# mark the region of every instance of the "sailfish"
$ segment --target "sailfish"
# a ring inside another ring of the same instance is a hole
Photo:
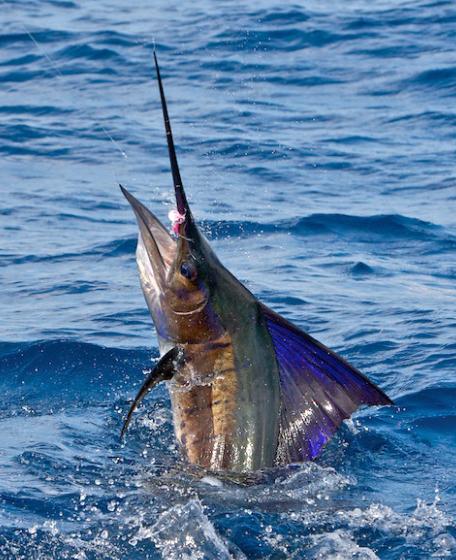
[[[167,381],[172,406],[175,435],[184,456],[189,463],[217,472],[224,471],[242,473],[316,459],[343,422],[362,405],[392,405],[389,397],[363,374],[336,353],[259,301],[220,261],[199,228],[188,203],[179,169],[160,69],[155,51],[154,58],[177,208],[172,212],[173,234],[140,202],[121,185],[122,191],[133,209],[139,229],[136,257],[142,290],[155,326],[161,357],[148,374],[130,408],[122,429],[123,437],[135,409],[147,393],[160,382]]]

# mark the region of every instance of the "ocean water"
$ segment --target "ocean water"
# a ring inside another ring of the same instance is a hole
[[[456,251],[456,7],[453,2],[380,0],[286,2],[132,1],[3,1],[0,6],[0,154],[1,158],[0,219],[0,559],[330,559],[382,560],[456,558],[456,344],[455,339]],[[199,473],[182,463],[174,441],[166,386],[156,389],[136,414],[125,444],[118,442],[122,420],[157,350],[154,331],[141,294],[134,258],[137,228],[131,211],[116,185],[121,181],[165,221],[172,204],[172,187],[152,58],[153,43],[158,48],[183,178],[192,206],[221,260],[263,301],[342,354],[387,391],[397,406],[359,411],[315,462],[259,474],[249,486]]]

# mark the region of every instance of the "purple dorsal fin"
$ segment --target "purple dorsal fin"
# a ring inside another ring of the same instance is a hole
[[[276,461],[278,465],[314,459],[338,429],[343,420],[348,418],[360,405],[387,405],[393,403],[382,391],[365,376],[342,358],[319,342],[265,306],[260,304],[274,346],[279,371],[282,396],[279,441]]]

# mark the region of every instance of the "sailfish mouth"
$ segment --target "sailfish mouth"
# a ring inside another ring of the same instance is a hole
[[[162,287],[165,285],[167,275],[175,259],[177,248],[177,243],[172,237],[160,221],[140,202],[126,189],[121,185],[119,185],[122,192],[132,207],[136,217],[142,240],[150,261],[154,275],[157,280]]]
[[[178,164],[164,90],[156,53],[154,52],[154,58],[168,148],[168,152],[173,180],[176,205],[175,210],[171,212],[173,224],[173,232],[178,236],[176,241],[158,219],[141,203],[120,184],[121,190],[134,210],[140,231],[140,236],[151,264],[153,274],[159,287],[164,290],[166,286],[166,281],[178,254],[182,255],[189,251],[190,244],[194,250],[198,248],[201,242],[201,236],[192,215],[183,186]]]

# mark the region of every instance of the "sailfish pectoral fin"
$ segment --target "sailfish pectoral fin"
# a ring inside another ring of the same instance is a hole
[[[120,437],[122,439],[130,423],[132,415],[134,411],[148,392],[152,389],[159,383],[166,380],[170,380],[178,369],[182,366],[185,360],[184,355],[184,350],[180,347],[176,346],[163,355],[154,367],[149,372],[147,377],[135,398],[129,410],[121,431]]]

